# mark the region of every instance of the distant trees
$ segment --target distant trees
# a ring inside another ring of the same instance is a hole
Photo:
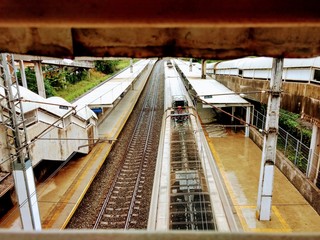
[[[42,69],[44,77],[44,82],[46,94],[47,97],[55,96],[57,91],[67,88],[68,85],[76,83],[86,79],[90,78],[89,70],[83,68],[71,67],[63,67],[51,65],[43,65]],[[107,74],[111,74],[119,70],[118,67],[121,60],[107,60],[105,61],[95,61],[95,70],[102,73]],[[26,67],[25,71],[28,87],[28,89],[36,93],[38,93],[37,83],[34,68]],[[18,70],[17,75],[21,86],[22,85],[21,74]]]
[[[25,73],[27,81],[28,89],[36,93],[38,93],[37,81],[36,80],[35,72],[33,68],[28,67],[26,68],[25,69]],[[50,83],[47,79],[44,79],[44,82],[46,94],[47,97],[54,96],[55,91],[54,90]],[[19,80],[20,85],[22,85],[21,74],[20,72],[17,72],[18,82]]]

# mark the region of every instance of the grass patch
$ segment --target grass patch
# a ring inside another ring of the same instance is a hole
[[[120,60],[116,67],[116,68],[118,71],[121,70],[130,65],[130,59],[123,59],[125,60]]]

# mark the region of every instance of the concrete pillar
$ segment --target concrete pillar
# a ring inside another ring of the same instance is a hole
[[[268,100],[267,114],[266,121],[261,164],[260,173],[260,177],[258,190],[257,211],[257,218],[260,220],[264,220],[269,221],[271,217],[272,194],[273,190],[274,168],[276,156],[276,151],[278,128],[279,115],[281,95],[282,76],[283,64],[283,59],[278,58],[273,60],[272,67],[272,73],[270,81],[270,90]]]
[[[246,109],[246,124],[247,124],[245,128],[245,137],[249,137],[250,130],[250,126],[249,126],[251,118],[250,119],[251,108],[249,105]]]
[[[3,101],[7,109],[8,115],[4,116],[7,121],[4,121],[5,127],[10,128],[10,133],[7,132],[7,138],[8,146],[12,160],[13,176],[19,205],[20,217],[22,224],[24,230],[41,230],[41,224],[39,211],[38,207],[36,190],[34,181],[32,165],[29,156],[29,147],[24,118],[24,114],[21,101],[13,101],[19,97],[20,97],[18,81],[16,78],[16,69],[14,63],[14,56],[9,54],[5,53],[4,54],[0,54],[1,66],[4,76],[3,81],[5,89],[4,93],[5,95]],[[15,110],[20,109],[20,112]]]
[[[234,122],[234,118],[235,108],[236,107],[232,106],[232,108],[231,112],[232,110],[231,115],[232,115],[231,119],[232,125]]]
[[[27,83],[25,72],[25,69],[23,60],[21,60],[19,61],[20,71],[22,82],[22,86],[26,88],[28,88]]]
[[[190,58],[189,63],[189,72],[192,72],[192,58]]]
[[[131,57],[130,62],[130,73],[133,73],[133,59]]]
[[[43,97],[46,98],[46,96],[44,82],[41,63],[40,61],[34,61],[34,66],[36,78],[38,90],[38,94]]]
[[[24,230],[41,230],[41,223],[36,191],[33,172],[30,159],[24,163],[20,163],[14,162],[13,165],[13,173],[15,184],[15,189],[17,194],[20,212],[22,226]]]
[[[0,77],[0,85],[3,86],[4,86],[4,78],[3,77]],[[3,72],[3,69],[0,64],[0,76],[2,76]],[[0,58],[0,60],[1,60],[1,59]],[[1,106],[0,105],[0,107],[1,107]]]
[[[201,67],[201,79],[206,79],[206,60],[203,60],[202,58],[201,63],[202,66]]]
[[[307,173],[307,177],[310,178],[311,181],[315,182],[317,175],[319,171],[319,166],[318,168],[319,163],[319,152],[320,146],[319,148],[320,140],[320,134],[319,127],[315,124],[313,124],[312,134],[310,146],[310,151],[308,160]],[[318,157],[315,156],[317,156],[318,154]]]

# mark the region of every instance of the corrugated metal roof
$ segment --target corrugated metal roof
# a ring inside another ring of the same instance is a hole
[[[188,63],[180,60],[175,60],[181,70],[187,78],[189,82],[192,86],[198,96],[203,100],[216,106],[222,107],[227,106],[247,106],[252,105],[237,94],[232,91],[217,81],[212,79],[201,79],[201,70],[197,69],[192,70],[192,72],[189,71],[189,67]]]
[[[250,57],[246,58],[243,58],[227,61],[220,62],[217,66],[218,69],[227,69],[231,68],[244,69],[262,69],[271,68],[272,66],[272,58],[266,57]]]
[[[43,109],[50,113],[59,117],[61,117],[67,113],[73,106],[73,105],[62,98],[58,97],[53,97],[47,98],[47,99],[42,97],[28,89],[21,86],[19,86],[20,95],[23,100],[27,100],[32,102],[23,102],[22,100],[22,106],[24,113],[26,113],[39,108]],[[87,120],[92,117],[97,118],[95,114],[87,107],[83,107],[83,110],[80,111],[75,114],[85,120]],[[4,91],[3,88],[0,88],[0,94],[4,95]],[[68,115],[73,113],[71,111]],[[13,91],[15,92],[15,90],[13,87]],[[54,105],[51,104],[56,104]]]
[[[289,58],[284,59],[284,67],[288,68],[299,67],[313,67],[320,68],[320,57],[316,57],[314,58],[299,58],[287,59]]]
[[[111,106],[117,98],[118,99],[125,89],[127,89],[135,78],[150,61],[151,60],[141,60],[134,64],[133,68],[133,72],[132,74],[129,67],[116,76],[97,87],[93,89],[74,102],[75,105],[82,107],[86,105],[89,106]]]
[[[232,68],[243,69],[271,69],[272,67],[272,58],[268,57],[246,57],[248,58],[243,58],[227,61],[220,62],[217,66],[218,69],[228,69]],[[320,68],[320,57],[317,57],[313,58],[285,58],[284,61],[284,68],[290,68],[315,67]]]
[[[208,103],[210,103],[216,105],[226,105],[230,106],[245,105],[250,105],[250,103],[217,81],[215,80],[208,80],[201,79],[197,80],[189,80],[190,83],[197,94],[200,98]]]

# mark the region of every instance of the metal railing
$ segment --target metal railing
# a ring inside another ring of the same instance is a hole
[[[311,170],[315,170],[318,166],[315,166],[316,160],[319,156],[311,151],[309,147],[304,144],[288,132],[283,129],[284,128],[279,127],[278,137],[277,144],[277,149],[281,151],[307,178],[309,178]],[[254,109],[253,114],[252,124],[259,129],[265,129],[266,116]]]

